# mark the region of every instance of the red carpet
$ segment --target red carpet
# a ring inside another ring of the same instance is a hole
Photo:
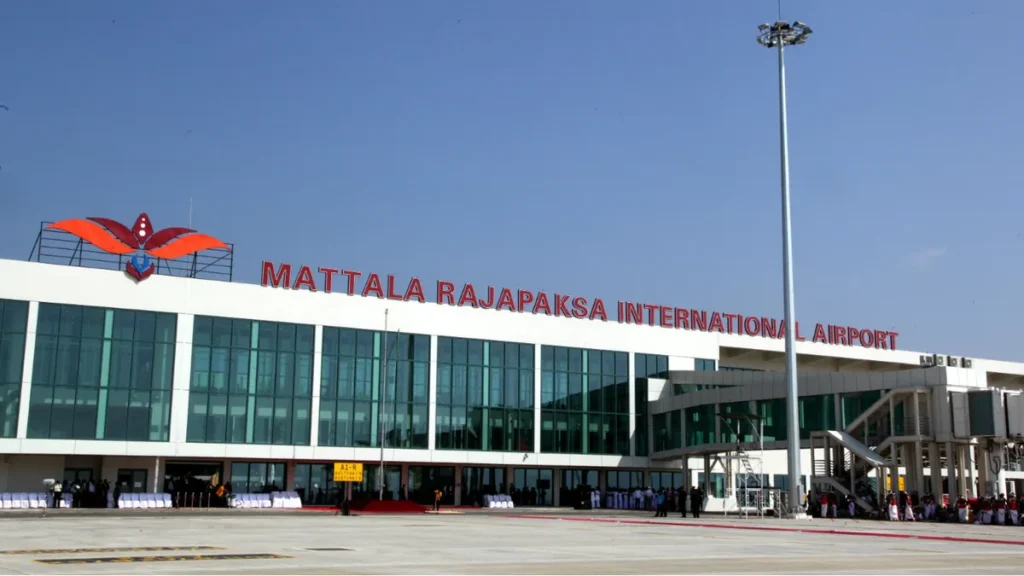
[[[422,513],[426,511],[428,507],[420,505],[412,501],[406,500],[353,500],[350,505],[351,512],[370,513]]]

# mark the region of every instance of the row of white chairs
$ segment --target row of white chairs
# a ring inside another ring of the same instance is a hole
[[[237,508],[254,509],[259,508],[272,508],[273,504],[270,494],[236,494],[231,504],[232,507]]]
[[[484,502],[486,508],[514,508],[514,503],[509,495],[484,495]]]
[[[172,508],[172,502],[170,493],[131,493],[127,494],[121,494],[118,501],[118,507],[122,509],[143,509],[166,508]]]
[[[29,509],[50,508],[53,504],[53,493],[2,493],[0,496],[0,509]],[[71,507],[72,501],[72,494],[62,494],[64,507]]]
[[[276,491],[271,493],[249,494],[237,494],[230,504],[234,508],[254,509],[269,508],[277,508],[296,509],[302,507],[300,498],[296,491]]]
[[[296,509],[302,508],[301,499],[296,491],[282,491],[280,492],[271,492],[272,508]]]

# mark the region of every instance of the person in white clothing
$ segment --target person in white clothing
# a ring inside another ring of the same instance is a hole
[[[888,502],[888,519],[891,521],[899,521],[898,499],[897,499],[896,495],[890,492],[887,498]]]
[[[647,487],[644,493],[644,510],[650,510],[652,505],[654,494],[653,490],[649,487]]]

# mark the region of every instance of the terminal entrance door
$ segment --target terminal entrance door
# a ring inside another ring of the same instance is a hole
[[[117,484],[121,486],[121,493],[144,493],[148,492],[147,485],[148,471],[144,469],[119,469],[117,473]]]

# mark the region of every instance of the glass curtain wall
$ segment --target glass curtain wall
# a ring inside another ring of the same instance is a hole
[[[28,302],[0,299],[0,438],[14,438],[17,434],[18,418],[23,371],[24,350],[27,328]]]
[[[636,456],[646,456],[650,453],[649,430],[648,426],[649,414],[648,405],[649,399],[647,378],[667,378],[668,366],[668,355],[641,354],[637,353],[635,357],[635,377],[634,381],[635,391],[635,410],[636,426],[635,430]]]
[[[531,344],[438,337],[436,440],[436,449],[445,449],[521,452],[532,452],[534,447],[534,363],[535,347]]]
[[[430,337],[425,335],[389,333],[386,347],[381,332],[324,326],[322,356],[318,445],[341,447],[379,447],[383,427],[386,447],[424,449],[428,447]],[[385,347],[388,357],[386,393],[382,399],[380,384],[384,371],[383,364]],[[380,418],[382,401],[386,405]]]
[[[628,370],[628,353],[621,352],[542,346],[542,394],[541,451],[547,453],[560,453],[628,455],[630,418]]]
[[[205,443],[309,445],[314,326],[198,316],[194,318],[193,352],[186,441]]]
[[[167,442],[169,435],[177,315],[171,314],[40,303],[39,307],[27,437],[33,438]]]

